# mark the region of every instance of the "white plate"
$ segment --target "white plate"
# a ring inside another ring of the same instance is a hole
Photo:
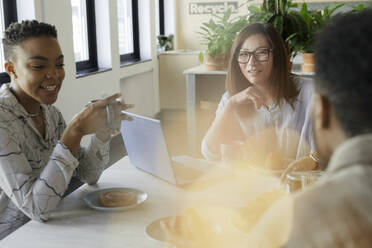
[[[161,221],[166,220],[174,217],[165,217],[156,220],[148,224],[145,228],[145,234],[150,240],[154,241],[159,244],[164,245],[166,245],[166,247],[176,247],[170,243],[166,241],[166,234],[161,227],[160,224]]]
[[[130,209],[136,207],[147,199],[147,194],[144,192],[140,190],[132,188],[107,188],[109,189],[104,189],[95,191],[88,194],[84,197],[84,202],[90,207],[96,210],[105,211],[121,211]],[[119,207],[106,207],[99,204],[98,199],[99,195],[112,190],[118,190],[126,192],[131,192],[137,195],[137,202],[133,204],[125,206]]]

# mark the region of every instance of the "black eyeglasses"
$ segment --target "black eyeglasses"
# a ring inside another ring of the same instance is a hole
[[[253,55],[254,59],[259,62],[264,62],[268,61],[269,57],[269,54],[274,50],[271,48],[259,48],[254,51],[250,52],[246,50],[241,50],[238,55],[237,62],[238,60],[238,63],[244,64],[248,63],[252,55]]]

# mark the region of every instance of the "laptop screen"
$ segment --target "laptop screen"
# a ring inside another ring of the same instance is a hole
[[[126,114],[132,117],[134,121],[122,121],[121,126],[121,132],[128,155],[131,163],[138,168],[143,170],[167,181],[176,184],[176,181],[173,170],[160,121],[146,117],[123,111]]]

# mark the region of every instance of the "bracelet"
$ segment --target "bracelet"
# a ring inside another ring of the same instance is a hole
[[[314,152],[310,153],[309,157],[314,161],[317,163],[319,163],[319,154],[317,152]]]

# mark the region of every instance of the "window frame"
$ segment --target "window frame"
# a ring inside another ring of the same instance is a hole
[[[132,13],[133,33],[133,53],[124,54],[120,54],[120,64],[122,65],[134,62],[140,61],[140,48],[139,29],[139,25],[138,4],[138,0],[132,0]],[[125,0],[120,0],[123,1],[127,1]]]
[[[89,59],[87,60],[76,62],[76,73],[78,76],[90,73],[91,72],[98,71],[97,45],[96,32],[95,4],[93,0],[86,0],[87,21],[88,51],[89,55]]]
[[[5,29],[13,22],[19,21],[18,20],[18,18],[16,1],[12,0],[0,0],[3,1],[3,6],[4,14],[3,12],[4,19],[4,23]],[[0,85],[11,81],[10,77],[6,72],[2,72],[1,74],[0,72]]]
[[[164,10],[165,12],[164,7],[164,0],[159,0],[159,35],[165,35],[165,25]]]

